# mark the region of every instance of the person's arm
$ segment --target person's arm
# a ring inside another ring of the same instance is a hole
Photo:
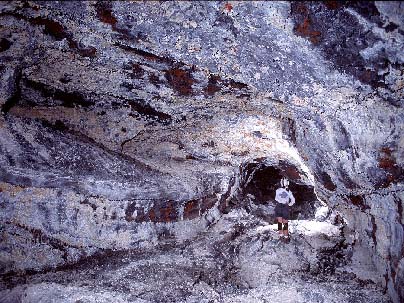
[[[291,206],[295,204],[295,199],[291,191],[289,189],[289,197],[290,199],[289,206]]]
[[[281,203],[281,198],[279,196],[280,193],[279,188],[276,190],[275,201],[276,201],[280,203]]]

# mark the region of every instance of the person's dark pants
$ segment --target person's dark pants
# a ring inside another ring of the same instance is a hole
[[[275,217],[280,217],[284,219],[289,220],[290,213],[289,208],[290,207],[286,204],[277,203],[276,207],[275,208]]]
[[[288,222],[290,214],[289,208],[290,207],[286,204],[277,203],[276,207],[275,208],[275,216],[277,217],[278,225],[278,232],[282,234],[287,237],[288,237]]]

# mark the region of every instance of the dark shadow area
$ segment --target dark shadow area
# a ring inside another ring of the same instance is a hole
[[[256,163],[250,163],[246,165],[244,169],[245,182],[242,186],[242,196],[244,200],[248,200],[260,209],[264,209],[267,217],[273,215],[273,211],[272,211],[276,204],[275,197],[276,190],[280,187],[280,181],[282,177],[286,177],[290,180],[289,188],[292,192],[295,198],[296,202],[291,208],[291,219],[305,219],[314,218],[316,206],[319,202],[314,192],[314,187],[303,183],[296,175],[290,177],[290,163],[286,167],[284,163],[280,162],[279,166],[268,166]],[[298,171],[297,168],[293,171]]]

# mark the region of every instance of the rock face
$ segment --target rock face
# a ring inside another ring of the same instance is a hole
[[[334,264],[328,276],[346,275],[366,284],[373,283],[389,294],[394,303],[403,300],[404,262],[404,186],[404,109],[404,8],[402,2],[210,2],[9,1],[0,3],[0,219],[2,226],[0,269],[4,279],[2,285],[11,301],[25,292],[36,302],[47,285],[23,289],[21,277],[38,274],[34,282],[52,283],[64,277],[44,278],[51,270],[65,268],[104,254],[133,251],[149,251],[168,241],[174,246],[173,255],[180,247],[198,252],[188,241],[210,242],[207,231],[220,227],[225,217],[234,212],[251,223],[260,220],[273,221],[273,196],[281,176],[287,176],[298,201],[292,212],[292,220],[318,220],[340,227],[340,239],[329,246],[324,239],[315,250],[301,244],[301,253],[312,260],[308,267],[299,262],[294,269],[309,273],[327,263]],[[264,284],[265,275],[252,278],[247,264],[265,256],[248,250],[256,244],[246,236],[242,250],[228,258],[243,270],[232,285],[255,288]],[[54,291],[74,292],[76,285],[66,289],[60,284]],[[122,294],[122,300],[134,300]],[[141,300],[158,300],[147,296]]]
[[[278,301],[280,296],[286,302],[370,302],[390,302],[389,298],[373,285],[343,274],[336,272],[336,268],[348,261],[342,254],[340,226],[322,222],[313,225],[310,221],[294,222],[291,230],[294,236],[289,244],[279,243],[273,226],[242,210],[233,210],[223,216],[210,228],[188,242],[178,245],[174,239],[161,241],[159,245],[150,250],[123,252],[113,252],[79,262],[72,267],[66,267],[56,273],[49,272],[19,277],[25,282],[11,289],[0,292],[4,302],[17,302],[22,299],[29,302],[36,302],[42,300],[46,302],[76,302],[80,300],[88,302],[130,302],[255,302]],[[18,282],[18,278],[14,277],[7,280],[10,286]]]

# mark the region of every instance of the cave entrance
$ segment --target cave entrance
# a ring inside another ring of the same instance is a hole
[[[276,204],[275,197],[276,189],[280,187],[280,181],[285,176],[289,181],[289,188],[292,192],[295,198],[295,203],[290,209],[289,228],[290,234],[304,237],[308,242],[325,236],[329,238],[338,239],[333,245],[338,248],[338,253],[342,253],[341,243],[345,241],[342,230],[346,225],[346,221],[339,213],[328,208],[327,204],[319,199],[316,193],[310,172],[288,161],[282,160],[276,162],[269,159],[261,159],[247,163],[241,167],[240,175],[238,202],[244,206],[247,212],[265,222],[265,224],[257,228],[257,232],[264,232],[268,231],[277,232],[277,226],[275,214],[275,208]]]
[[[310,182],[308,176],[301,169],[289,162],[281,160],[277,163],[268,164],[264,161],[256,161],[246,164],[242,169],[242,180],[240,186],[242,193],[241,195],[248,210],[252,212],[253,214],[266,219],[269,222],[274,222],[275,195],[276,189],[280,187],[280,181],[284,176],[290,181],[289,188],[292,192],[296,200],[295,205],[291,207],[290,220],[314,220],[319,209],[325,206],[324,202],[320,201],[316,195],[314,187]]]

